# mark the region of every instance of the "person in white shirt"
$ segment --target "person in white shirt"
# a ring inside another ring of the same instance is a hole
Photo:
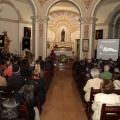
[[[91,75],[93,79],[89,79],[83,89],[86,93],[85,94],[85,100],[88,102],[90,98],[90,92],[92,86],[94,89],[99,89],[100,87],[100,85],[102,81],[103,80],[99,78],[100,74],[99,70],[97,68],[93,68],[92,70],[91,68]]]
[[[114,70],[113,77],[113,81],[115,88],[116,89],[120,89],[120,73],[119,68],[115,68]]]
[[[100,86],[101,92],[101,93],[96,94],[94,98],[94,101],[92,105],[92,109],[94,112],[92,118],[92,120],[100,120],[101,111],[102,105],[103,103],[110,106],[120,106],[120,96],[116,94],[113,93],[114,89],[114,85],[112,80],[103,80],[102,84],[101,82],[101,88]]]

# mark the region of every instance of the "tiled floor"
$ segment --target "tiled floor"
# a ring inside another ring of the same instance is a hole
[[[43,107],[43,110],[41,116],[41,120],[87,120],[87,118],[84,111],[84,108],[82,104],[80,99],[79,94],[75,85],[74,81],[72,77],[72,70],[60,70],[55,72],[53,80],[51,83],[49,90],[47,94],[47,98],[45,103]]]

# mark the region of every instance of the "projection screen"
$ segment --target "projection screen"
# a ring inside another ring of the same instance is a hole
[[[102,58],[104,60],[109,60],[107,59],[112,58],[112,60],[116,61],[118,59],[119,45],[119,39],[98,39],[97,50],[97,59]]]

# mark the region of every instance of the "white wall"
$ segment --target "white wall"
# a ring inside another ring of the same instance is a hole
[[[97,26],[96,24],[96,30],[104,29],[103,30],[103,38],[108,38],[108,26],[107,25],[101,26]]]
[[[3,33],[3,31],[7,31],[7,34],[10,40],[13,40],[10,42],[9,51],[12,53],[16,54],[19,52],[16,52],[21,50],[20,45],[22,41],[22,39],[24,35],[24,27],[33,27],[31,25],[27,24],[19,23],[21,24],[17,23],[4,21],[0,21],[0,35],[3,35],[2,31]],[[32,33],[32,30],[31,31]]]
[[[48,29],[47,38],[48,41],[48,38],[51,43],[54,39],[55,41],[55,33],[52,31]]]
[[[80,30],[76,30],[78,31],[73,31],[75,32],[71,33],[71,40],[74,44],[73,45],[75,46],[71,46],[73,47],[73,51],[75,51],[77,50],[75,49],[76,47],[76,43],[75,45],[76,42],[75,41],[77,40],[75,39],[80,39]],[[75,56],[76,54],[76,52],[75,52]]]
[[[10,40],[13,40],[10,42],[9,51],[13,53],[16,53],[14,52],[19,50],[18,47],[19,49],[18,42],[18,23],[7,22],[1,21],[0,22],[0,35],[5,35],[1,32],[6,31],[7,31],[7,36],[8,36]]]

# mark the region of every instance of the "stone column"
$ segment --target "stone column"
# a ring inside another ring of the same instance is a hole
[[[35,61],[37,59],[39,55],[39,50],[40,52],[39,47],[39,23],[38,16],[33,16],[31,17],[32,21],[32,53],[35,54],[35,59],[34,57]]]
[[[92,59],[90,58],[94,57],[94,49],[95,35],[95,24],[97,20],[96,18],[92,17],[82,17],[84,18],[80,18],[81,27],[81,31],[80,44],[80,59],[83,59],[85,58]],[[82,46],[83,42],[83,39],[88,39],[89,43],[88,41],[89,44],[88,45],[88,51],[83,51],[83,44]]]
[[[39,39],[40,37],[39,41],[39,45],[40,49],[39,48],[40,55],[41,55],[43,59],[47,57],[47,27],[48,17],[46,16],[39,16]]]

